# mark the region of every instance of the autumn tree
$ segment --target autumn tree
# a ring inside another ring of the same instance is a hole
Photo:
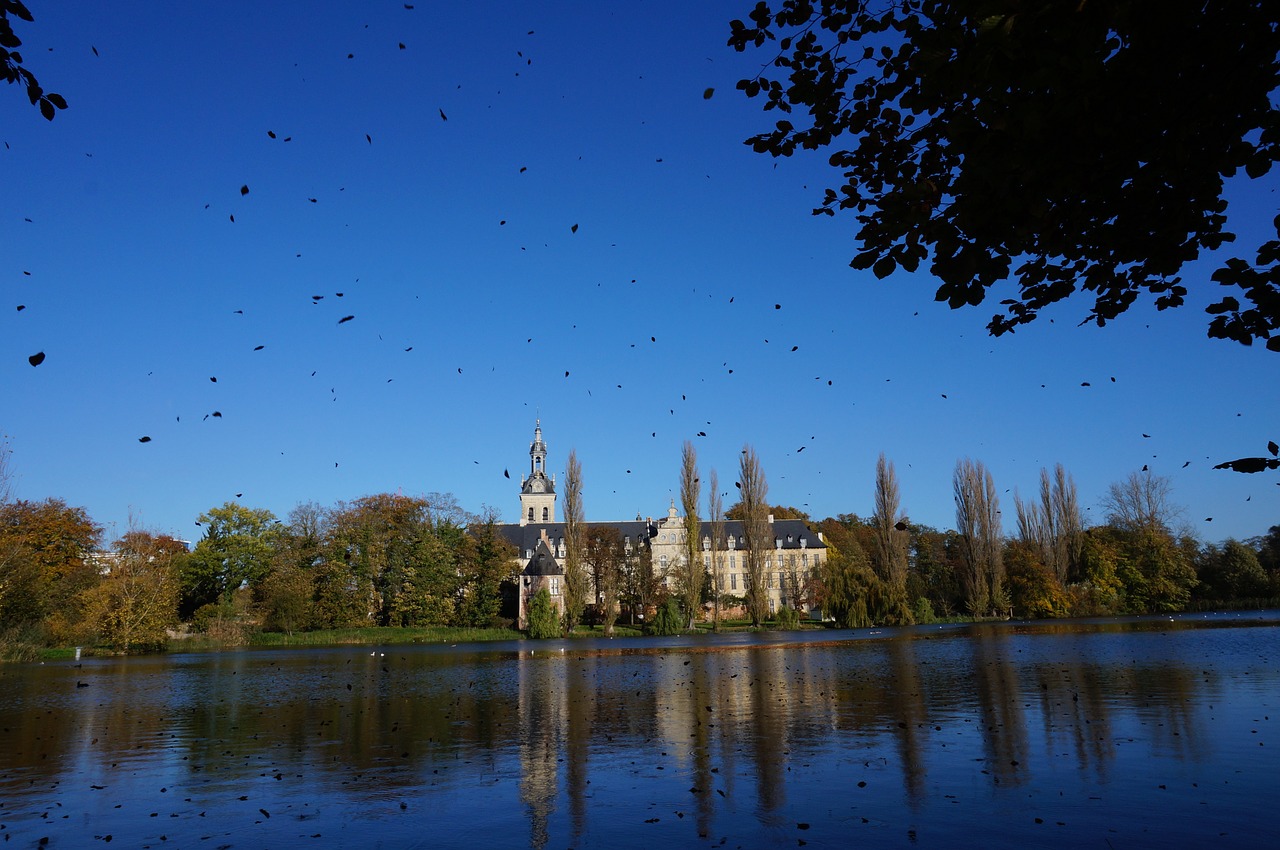
[[[683,558],[677,582],[681,595],[687,622],[686,628],[692,630],[702,604],[703,588],[707,572],[702,553],[699,510],[700,488],[696,450],[691,441],[685,440],[682,449],[680,479],[680,496],[683,513]]]
[[[37,502],[19,500],[0,504],[0,628],[23,633],[34,641],[67,642],[75,638],[84,620],[83,605],[86,593],[100,582],[100,573],[91,556],[99,541],[101,530],[84,508],[68,506],[64,500],[51,498]]]
[[[709,475],[708,502],[708,514],[710,530],[710,552],[711,568],[710,579],[712,583],[713,613],[713,630],[719,632],[721,596],[723,592],[722,580],[723,566],[723,556],[718,548],[725,539],[725,521],[722,495],[719,491],[718,475],[715,469],[711,469]]]
[[[582,499],[582,470],[574,449],[567,456],[564,488],[565,568],[564,607],[562,626],[563,635],[569,636],[581,620],[588,596],[588,574],[583,562],[583,537],[585,530],[585,517]]]
[[[760,461],[753,447],[747,444],[741,452],[738,485],[740,491],[741,521],[747,550],[745,556],[746,604],[754,627],[758,628],[768,615],[768,599],[765,587],[766,560],[774,547],[772,531],[769,521],[768,486]]]
[[[646,535],[645,539],[637,539],[634,546],[626,546],[624,541],[624,559],[622,564],[621,589],[621,602],[627,607],[629,614],[629,624],[635,625],[637,610],[642,619],[647,616],[648,608],[653,607],[661,586],[661,577],[655,575],[653,568],[652,551]]]
[[[615,526],[597,525],[587,529],[584,535],[584,560],[595,588],[596,614],[606,636],[612,636],[617,619],[624,564],[627,556],[621,532]]]
[[[899,488],[893,464],[881,452],[877,462],[874,499],[875,509],[873,520],[876,536],[876,545],[873,563],[877,575],[884,584],[887,592],[888,610],[884,613],[888,622],[911,623],[912,616],[906,600],[906,586],[910,537],[907,521],[901,510]]]
[[[1183,267],[1235,238],[1226,228],[1226,183],[1242,170],[1250,179],[1265,176],[1280,153],[1280,32],[1275,4],[1258,0],[1031,0],[1015,3],[772,0],[757,3],[746,21],[731,21],[729,44],[739,51],[770,46],[760,73],[737,85],[778,117],[773,127],[747,140],[753,150],[779,157],[801,150],[825,150],[837,174],[815,214],[853,213],[857,223],[854,268],[872,270],[878,278],[925,265],[939,282],[936,299],[955,307],[982,304],[989,288],[1016,288],[987,326],[997,336],[1032,320],[1046,307],[1081,292],[1094,300],[1083,321],[1104,325],[1145,295],[1161,310],[1182,305],[1188,290]],[[1207,306],[1209,336],[1280,345],[1280,241],[1269,239],[1250,257],[1225,261],[1210,278],[1231,291]]]
[[[1189,551],[1175,535],[1174,524],[1182,517],[1182,509],[1172,501],[1172,482],[1167,478],[1145,470],[1132,473],[1124,479],[1111,485],[1101,502],[1108,524],[1115,532],[1117,578],[1123,587],[1125,610],[1135,613],[1184,610],[1197,580]]]
[[[178,623],[178,604],[182,563],[189,556],[185,544],[170,536],[135,529],[128,532],[114,543],[113,552],[101,581],[85,594],[86,625],[94,631],[101,643],[126,653],[162,649],[168,644],[167,630]]]
[[[964,562],[963,582],[968,610],[976,617],[1005,610],[1008,602],[1004,586],[1002,533],[998,498],[991,474],[981,462],[966,458],[957,463],[953,479],[957,529],[961,539]]]

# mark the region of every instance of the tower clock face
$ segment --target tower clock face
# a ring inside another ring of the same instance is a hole
[[[535,479],[530,484],[530,488],[531,492],[538,493],[544,492],[545,487],[542,481]]]

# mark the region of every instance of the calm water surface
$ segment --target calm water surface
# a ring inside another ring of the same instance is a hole
[[[140,848],[377,847],[745,847],[953,846],[1026,847],[1267,846],[1274,835],[1280,776],[1280,742],[1270,736],[1280,718],[1280,611],[1230,615],[780,635],[729,635],[702,639],[530,642],[487,645],[244,651],[0,666],[0,831],[9,847],[91,847],[107,841]]]

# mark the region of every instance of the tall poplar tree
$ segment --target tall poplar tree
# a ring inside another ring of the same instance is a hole
[[[743,529],[747,550],[745,557],[746,599],[753,626],[758,628],[768,615],[768,600],[765,588],[765,565],[768,554],[773,549],[773,537],[768,518],[769,506],[767,501],[768,485],[758,457],[753,447],[747,443],[740,455],[739,487],[741,492],[740,503]]]
[[[698,476],[696,450],[691,441],[686,440],[683,445],[681,462],[680,485],[681,504],[684,515],[684,562],[680,578],[680,588],[687,618],[687,629],[693,629],[701,602],[705,575],[706,571],[701,557],[700,520],[698,514],[700,494],[700,480]]]
[[[588,595],[588,577],[584,562],[583,551],[585,524],[582,497],[582,471],[575,450],[571,450],[566,461],[564,494],[565,556],[565,570],[564,605],[562,631],[565,636],[569,636],[580,621]]]
[[[909,533],[905,517],[901,515],[900,494],[893,464],[881,452],[877,463],[875,489],[875,510],[874,523],[876,543],[875,571],[887,588],[887,611],[881,612],[890,622],[912,622],[912,615],[906,601],[906,583],[908,564]]]

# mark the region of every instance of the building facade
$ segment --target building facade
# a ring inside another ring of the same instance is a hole
[[[566,556],[565,526],[556,520],[555,480],[546,473],[547,449],[538,420],[531,445],[529,474],[520,476],[520,523],[501,525],[502,535],[516,547],[519,589],[518,628],[527,628],[527,604],[541,587],[547,587],[558,610],[563,611],[563,563]],[[779,519],[769,516],[773,547],[763,556],[764,587],[770,612],[788,606],[811,618],[821,616],[812,593],[827,553],[822,536],[799,519]],[[655,575],[667,592],[673,592],[685,558],[685,525],[672,500],[664,516],[621,521],[587,521],[587,527],[604,526],[616,529],[628,554],[644,548]],[[726,519],[720,540],[712,540],[710,524],[703,520],[700,524],[702,564],[710,578],[710,590],[722,599],[722,615],[732,617],[747,593],[748,550],[742,522]]]

